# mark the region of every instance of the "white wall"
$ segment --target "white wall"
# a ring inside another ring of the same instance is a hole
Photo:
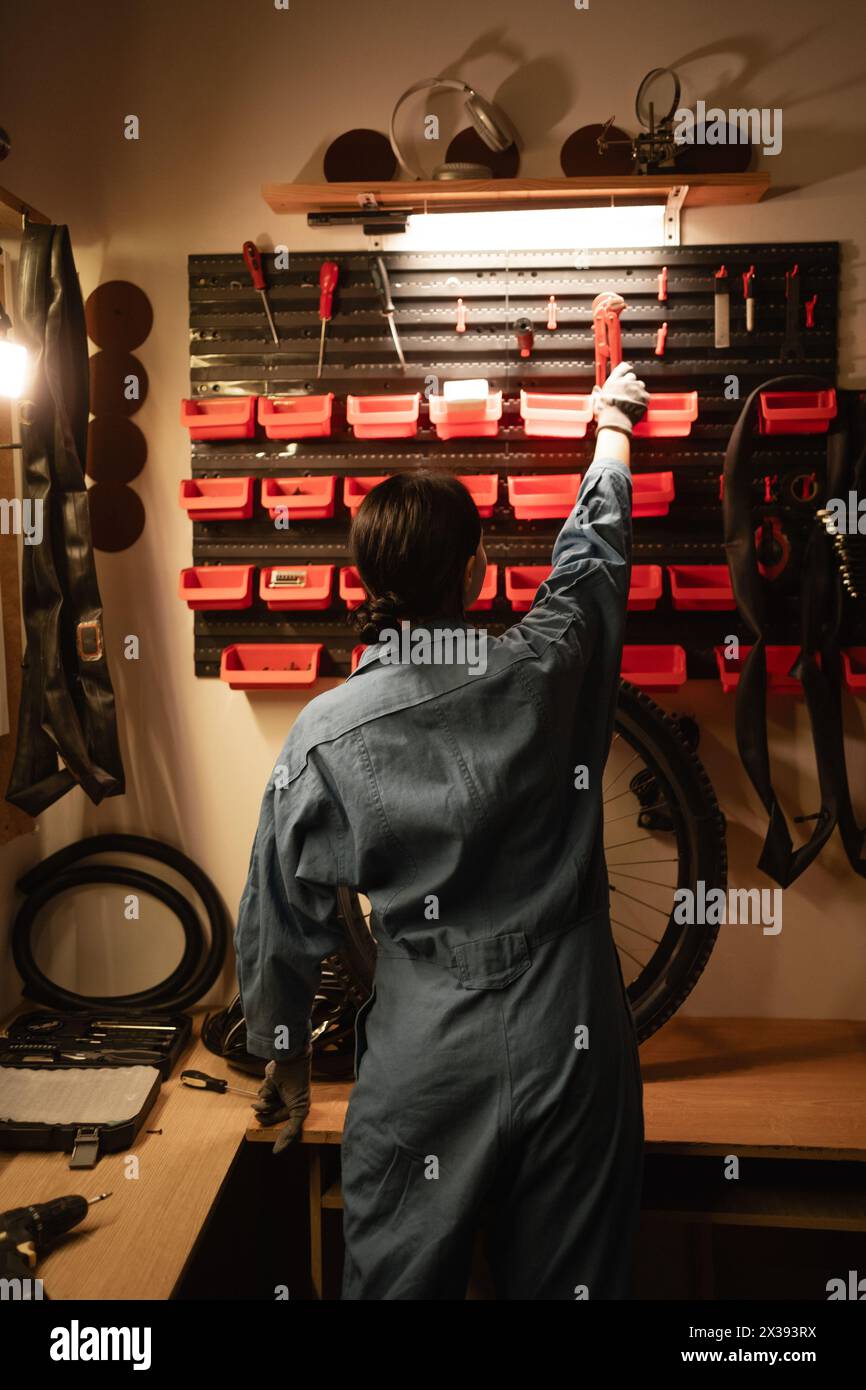
[[[408,83],[436,71],[461,74],[504,104],[525,138],[524,174],[557,175],[559,145],[575,127],[614,114],[630,129],[636,82],[650,66],[672,64],[682,73],[685,100],[784,108],[784,148],[770,165],[774,194],[758,206],[687,213],[683,237],[691,242],[834,238],[844,245],[843,383],[864,383],[863,239],[866,217],[864,150],[866,11],[853,0],[696,5],[687,0],[591,2],[586,12],[563,0],[423,4],[416,0],[292,0],[289,11],[276,11],[268,0],[143,0],[14,7],[0,32],[0,121],[13,135],[13,152],[0,171],[2,182],[71,228],[84,295],[105,279],[129,278],[148,292],[156,315],[152,334],[140,350],[152,388],[138,419],[148,438],[149,462],[135,485],[149,514],[144,535],[132,550],[98,559],[130,791],[96,811],[76,792],[44,816],[35,835],[0,852],[0,910],[18,865],[97,828],[142,831],[173,841],[203,865],[234,909],[242,887],[261,789],[298,702],[291,698],[254,700],[193,676],[192,618],[176,598],[177,573],[190,557],[190,529],[175,500],[188,466],[188,442],[178,423],[178,401],[188,388],[186,255],[239,249],[245,239],[303,247],[364,244],[347,231],[317,239],[302,220],[272,215],[258,192],[263,181],[319,179],[321,154],[334,136],[356,124],[385,130],[393,102]],[[688,1007],[698,1013],[863,1017],[863,882],[852,877],[835,846],[786,896],[785,926],[780,938],[729,928]],[[694,684],[674,703],[699,714],[706,760],[729,819],[733,880],[753,885],[760,820],[733,751],[731,709],[714,687]],[[788,704],[777,711],[781,758],[793,760],[790,723],[803,715]],[[139,633],[143,658],[132,664],[120,659],[121,639]],[[142,138],[136,145],[122,139],[122,119],[131,112],[141,117]],[[11,968],[2,970],[3,1004],[16,994]],[[805,781],[809,761],[805,753],[790,770],[793,781]],[[862,783],[863,747],[854,755],[855,783]],[[808,788],[800,788],[805,809],[818,805]]]

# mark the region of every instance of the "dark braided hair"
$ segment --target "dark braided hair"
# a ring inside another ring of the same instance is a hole
[[[463,620],[463,579],[467,562],[477,549],[482,536],[480,517],[471,495],[455,476],[445,473],[419,470],[392,475],[366,495],[354,518],[350,538],[351,557],[367,592],[367,600],[354,611],[353,619],[364,641],[376,641],[383,628],[399,626],[400,620],[434,619],[459,622]]]

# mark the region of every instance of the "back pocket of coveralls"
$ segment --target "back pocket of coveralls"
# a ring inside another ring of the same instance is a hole
[[[406,1203],[418,1197],[426,1188],[425,1174],[427,1159],[399,1142],[391,1132],[365,1122],[352,1128],[343,1138],[343,1161],[344,1184],[351,1192],[363,1183],[366,1199],[373,1193],[380,1204],[389,1210],[397,1211]]]

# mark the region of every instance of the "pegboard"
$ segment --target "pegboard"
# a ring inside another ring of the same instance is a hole
[[[561,521],[516,521],[507,501],[506,479],[519,473],[586,472],[596,445],[592,428],[584,440],[527,439],[519,415],[520,388],[587,392],[595,381],[591,302],[602,289],[620,292],[629,306],[622,316],[623,355],[655,391],[698,390],[700,413],[687,438],[637,440],[631,457],[634,473],[674,471],[675,499],[667,516],[634,521],[634,563],[723,563],[720,479],[725,447],[745,395],[767,377],[809,371],[836,381],[839,243],[817,242],[571,252],[469,253],[384,253],[407,370],[401,371],[370,272],[371,255],[364,252],[290,253],[288,269],[276,269],[271,254],[261,257],[281,344],[273,344],[260,300],[240,254],[189,257],[190,397],[336,393],[331,437],[289,443],[264,439],[191,445],[191,477],[264,477],[327,473],[338,476],[335,518],[277,530],[257,499],[251,520],[193,524],[193,564],[348,564],[349,514],[343,506],[339,479],[422,466],[499,475],[499,502],[484,528],[488,558],[497,565],[546,564]],[[505,394],[503,416],[497,438],[440,441],[430,425],[424,403],[418,435],[408,440],[356,440],[344,417],[346,395],[440,389],[444,380],[482,376]],[[218,676],[222,649],[235,642],[304,641],[324,644],[321,676],[347,674],[356,637],[344,604],[337,596],[325,612],[288,615],[270,610],[257,598],[250,609],[195,613],[195,670],[202,677]],[[735,613],[674,611],[667,591],[654,611],[628,613],[628,643],[678,642],[687,649],[689,677],[716,675],[712,649],[731,631],[744,636]],[[823,436],[765,437],[755,455],[755,502],[769,489],[784,513],[810,506],[796,496],[804,475],[822,481],[826,450]],[[811,329],[801,311],[799,356],[780,360],[785,326],[785,274],[797,265],[803,301],[817,295]],[[337,261],[340,276],[321,379],[317,379],[319,269],[324,258]],[[724,263],[730,282],[730,348],[714,348],[714,274]],[[773,611],[771,641],[797,642],[797,600],[782,584]],[[494,609],[473,616],[495,634],[515,620],[500,574]],[[755,330],[747,332],[741,276],[755,265]],[[534,322],[534,346],[529,359],[520,358],[513,323],[523,315]],[[654,356],[657,329],[668,323],[664,357]],[[546,329],[550,295],[556,298],[557,329]],[[466,311],[466,332],[456,332],[458,296]],[[667,267],[667,301],[659,302],[659,274]],[[731,397],[731,377],[738,381],[739,399]]]

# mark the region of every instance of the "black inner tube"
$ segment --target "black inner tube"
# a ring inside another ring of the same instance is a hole
[[[13,958],[25,981],[25,996],[56,1007],[91,1008],[95,1000],[69,992],[48,979],[36,965],[31,948],[30,932],[35,917],[50,897],[84,883],[121,882],[158,898],[178,917],[184,932],[185,948],[180,963],[165,980],[147,990],[124,996],[98,997],[98,1007],[152,1008],[164,1004],[180,1011],[202,998],[216,981],[223,966],[230,930],[225,907],[212,881],[192,860],[170,845],[146,837],[116,833],[87,837],[49,856],[20,879],[17,888],[28,895],[14,922],[12,936]],[[181,894],[160,879],[137,870],[111,866],[92,866],[69,870],[71,866],[91,856],[114,852],[151,859],[165,864],[189,882],[202,901],[210,926],[210,938],[207,942],[197,910]]]

